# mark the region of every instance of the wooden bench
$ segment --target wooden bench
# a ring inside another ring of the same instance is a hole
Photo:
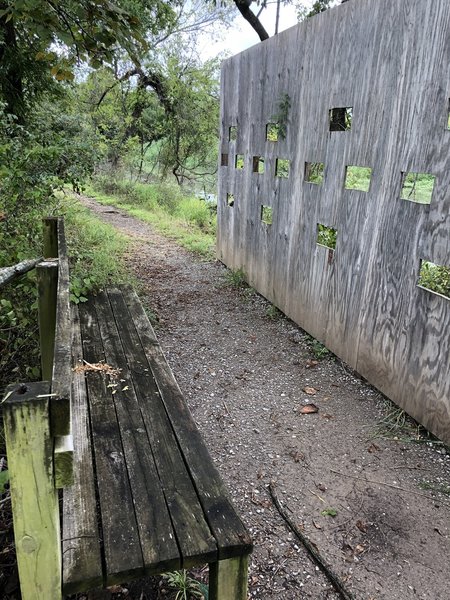
[[[43,372],[48,375],[51,366],[51,383],[17,384],[8,388],[3,404],[16,544],[23,600],[48,600],[141,577],[209,563],[209,599],[214,600],[246,600],[248,556],[252,549],[250,537],[235,511],[159,345],[151,325],[136,295],[129,289],[110,289],[71,310],[68,301],[68,270],[62,221],[46,220],[46,256],[59,256],[55,281],[54,261],[38,265]],[[61,528],[57,489],[63,487]]]

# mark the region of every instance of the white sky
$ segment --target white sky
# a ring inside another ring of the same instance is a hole
[[[200,53],[203,59],[211,58],[224,51],[231,55],[236,54],[247,48],[260,42],[259,37],[249,24],[240,14],[236,8],[236,17],[232,26],[224,35],[223,40],[215,42],[209,37],[204,39]],[[295,8],[291,5],[281,5],[280,10],[279,32],[298,24]],[[260,20],[270,36],[274,35],[276,16],[276,1],[267,5],[260,15]],[[252,9],[256,14],[259,9],[257,5],[253,4]],[[313,0],[307,0],[303,3],[308,6],[312,4]]]

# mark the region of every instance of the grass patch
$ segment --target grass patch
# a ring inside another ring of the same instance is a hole
[[[241,268],[236,270],[227,269],[225,273],[225,280],[227,284],[232,287],[239,288],[249,287],[246,280],[246,275],[243,269]]]
[[[371,438],[389,439],[406,443],[425,443],[431,446],[442,446],[447,452],[448,450],[443,442],[437,438],[426,429],[403,410],[387,398],[383,398],[382,410],[383,415],[374,427]]]
[[[323,344],[313,337],[305,333],[306,337],[306,343],[311,353],[315,359],[320,360],[324,359],[324,358],[332,356],[332,352],[327,348]]]
[[[70,265],[71,300],[76,303],[86,301],[88,294],[99,290],[108,285],[130,284],[135,281],[125,267],[123,257],[130,241],[113,227],[101,221],[73,198],[65,197],[61,203],[61,213],[64,217]]]
[[[216,228],[216,217],[213,209],[204,201],[200,199],[183,195],[179,187],[168,184],[148,184],[110,183],[106,186],[110,193],[105,193],[104,189],[105,185],[103,181],[97,181],[91,186],[87,188],[87,193],[93,196],[99,202],[103,204],[109,204],[119,207],[132,216],[155,227],[162,234],[176,241],[181,246],[207,259],[211,260],[215,258]]]
[[[447,496],[450,496],[450,486],[444,483],[435,483],[427,481],[423,481],[419,483],[419,488],[423,490],[428,490],[434,492],[440,493]]]
[[[275,320],[283,317],[283,313],[273,304],[270,304],[266,310],[266,317],[272,320]]]
[[[420,271],[418,284],[428,290],[442,295],[450,299],[450,267],[441,266],[428,261],[421,261]]]
[[[422,173],[410,172],[408,173],[403,173],[402,187],[401,194],[401,199],[423,204],[430,204],[436,177],[430,174]]]

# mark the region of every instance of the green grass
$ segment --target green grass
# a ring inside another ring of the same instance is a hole
[[[239,288],[248,287],[246,279],[247,277],[244,270],[240,268],[236,270],[228,269],[226,270],[225,275],[226,284],[232,287]]]
[[[435,181],[435,177],[433,175],[413,172],[403,173],[403,178],[401,194],[401,199],[423,204],[430,204]]]
[[[197,198],[185,196],[178,186],[163,184],[135,184],[117,183],[108,187],[113,191],[109,193],[102,192],[103,184],[98,182],[92,186],[88,187],[87,192],[103,204],[111,204],[119,207],[140,220],[150,224],[162,234],[174,240],[183,247],[207,259],[214,259],[216,238],[215,232],[216,224],[216,217],[205,202]]]
[[[102,222],[88,210],[71,197],[66,197],[61,201],[60,212],[64,217],[70,264],[71,301],[76,302],[85,301],[88,294],[96,291],[108,285],[116,285],[124,283],[133,283],[133,279],[124,264],[123,257],[130,241],[113,227]]]
[[[337,235],[337,230],[319,223],[317,225],[317,244],[324,246],[332,250],[336,249]]]
[[[428,490],[433,492],[437,492],[450,497],[450,486],[444,483],[434,483],[427,481],[423,481],[419,483],[419,488],[424,490]]]
[[[381,409],[383,414],[372,430],[372,438],[388,439],[398,441],[405,443],[423,443],[434,446],[441,446],[448,451],[444,443],[433,435],[403,410],[387,398],[383,398]]]
[[[442,295],[450,299],[450,267],[440,266],[428,261],[422,261],[420,271],[418,284],[428,290]]]
[[[369,191],[372,169],[368,167],[352,166],[347,166],[346,168],[345,189],[353,189],[365,192]]]

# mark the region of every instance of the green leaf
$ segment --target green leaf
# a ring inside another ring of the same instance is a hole
[[[6,493],[5,492],[5,487],[9,480],[9,471],[7,470],[2,470],[4,471],[0,471],[0,494]]]
[[[329,516],[335,518],[333,517],[337,516],[338,512],[336,509],[332,508],[328,508],[324,510],[321,513],[322,516]]]

